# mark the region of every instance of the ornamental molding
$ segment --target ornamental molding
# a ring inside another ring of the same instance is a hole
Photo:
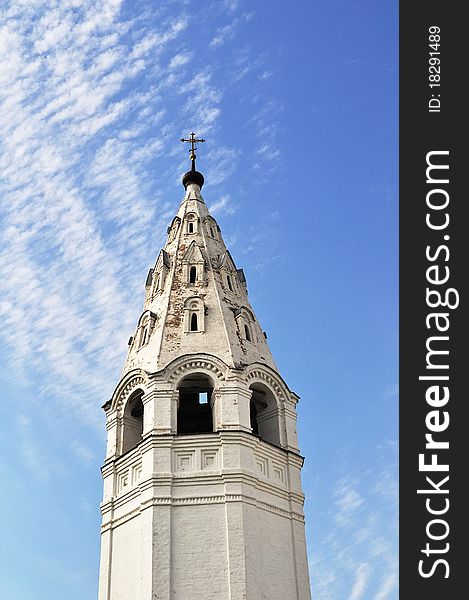
[[[112,409],[120,413],[127,400],[134,390],[139,387],[143,389],[144,393],[146,393],[148,384],[148,378],[146,373],[142,369],[138,369],[127,374],[123,381],[117,387],[112,400]]]
[[[220,382],[225,380],[225,375],[228,368],[224,362],[217,358],[211,355],[198,354],[196,355],[187,355],[176,359],[166,367],[165,371],[168,372],[167,379],[171,384],[178,383],[186,374],[198,372],[204,372],[213,378],[215,382],[218,381]]]
[[[253,365],[248,367],[246,373],[246,379],[249,385],[255,382],[260,382],[270,388],[277,398],[283,402],[286,402],[290,395],[288,388],[285,383],[278,374],[270,371],[269,368],[263,365]]]

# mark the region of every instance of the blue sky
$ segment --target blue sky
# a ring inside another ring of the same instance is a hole
[[[208,139],[199,152],[198,166],[207,179],[203,194],[239,267],[246,271],[251,301],[285,380],[300,395],[299,430],[301,449],[306,458],[303,475],[311,578],[315,600],[396,600],[397,581],[397,3],[385,1],[227,1],[5,0],[0,7],[0,337],[0,386],[3,411],[0,433],[0,508],[1,530],[0,597],[15,600],[80,600],[96,597],[99,554],[100,466],[104,457],[105,429],[101,407],[118,381],[129,337],[142,308],[145,274],[156,258],[183,193],[180,178],[187,165],[187,153],[178,140],[193,130]]]

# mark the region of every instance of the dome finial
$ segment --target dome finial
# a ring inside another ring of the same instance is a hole
[[[187,186],[188,181],[185,182],[186,176],[190,173],[198,173],[195,168],[196,156],[195,152],[197,148],[196,144],[205,142],[206,140],[202,138],[198,139],[195,133],[191,132],[188,139],[182,138],[179,140],[182,142],[186,142],[191,144],[191,147],[189,151],[190,155],[191,165],[191,171],[184,175],[183,180],[184,187],[188,187]],[[202,187],[203,183],[203,175],[202,177],[202,185],[199,186]],[[193,182],[198,183],[197,180]],[[202,175],[199,173],[200,177]]]

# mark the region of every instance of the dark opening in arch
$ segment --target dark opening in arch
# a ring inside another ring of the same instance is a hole
[[[122,452],[124,453],[138,445],[142,440],[144,412],[144,406],[142,400],[144,392],[141,390],[136,390],[130,397],[126,404],[123,419],[123,437]]]
[[[188,225],[188,231],[189,233],[193,233],[194,231],[194,224],[191,222],[189,222]]]
[[[276,399],[270,388],[260,383],[255,383],[250,386],[252,393],[250,405],[250,410],[252,433],[258,436],[265,441],[276,446],[280,446],[280,428],[278,404]]]
[[[213,385],[209,378],[202,374],[193,374],[188,376],[182,381],[178,387],[179,393],[179,399],[177,425],[177,434],[205,433],[213,431],[213,424],[211,398],[213,390]]]
[[[244,326],[245,333],[245,337],[247,341],[251,341],[251,336],[249,327],[246,323]]]
[[[250,422],[252,429],[252,433],[255,435],[259,435],[258,425],[257,418],[257,410],[256,405],[251,399],[250,404]]]
[[[231,292],[232,290],[233,292],[232,281],[231,283],[231,278],[228,274],[227,276],[227,280],[228,286]]]
[[[196,283],[197,273],[197,269],[195,266],[191,266],[190,269],[189,277],[189,281],[191,284],[195,284]]]
[[[192,313],[190,323],[190,331],[198,331],[198,322],[197,315],[196,313]]]

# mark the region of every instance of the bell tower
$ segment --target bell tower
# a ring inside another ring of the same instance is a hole
[[[189,139],[191,168],[182,179],[186,194],[167,232],[168,238],[146,280],[143,310],[131,339],[122,376],[111,399],[105,405],[108,450],[102,472],[104,481],[99,600],[310,600],[300,471],[304,462],[298,447],[296,428],[296,404],[300,398],[285,384],[270,353],[265,336],[249,302],[245,277],[226,248],[217,222],[209,213],[201,193],[205,177],[195,169],[197,141],[193,133]]]

